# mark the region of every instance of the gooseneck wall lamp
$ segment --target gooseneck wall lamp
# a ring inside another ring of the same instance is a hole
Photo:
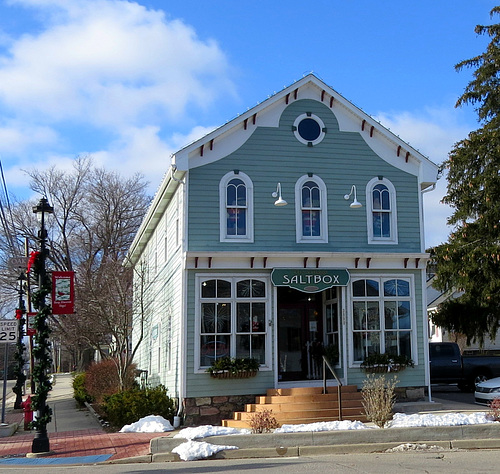
[[[282,198],[281,189],[281,183],[278,182],[276,191],[272,193],[272,197],[277,198],[279,198],[275,201],[274,205],[279,207],[284,206],[288,204],[287,201]]]
[[[350,199],[351,195],[354,194],[353,198],[353,202],[350,205],[351,208],[361,208],[362,206],[362,204],[357,200],[356,187],[355,185],[352,185],[350,193],[344,195],[344,199],[346,200]]]
[[[47,232],[45,224],[45,215],[53,213],[53,208],[44,196],[37,205],[33,207],[33,211],[40,220],[40,228],[38,235],[40,250],[34,266],[34,272],[38,279],[38,289],[32,297],[34,307],[37,311],[34,327],[36,329],[34,355],[37,363],[34,369],[36,392],[33,407],[37,412],[37,417],[33,424],[36,429],[36,433],[32,443],[32,453],[50,453],[50,445],[47,430],[47,425],[51,420],[51,410],[47,403],[47,396],[52,387],[49,377],[49,372],[52,363],[50,349],[48,317],[51,313],[51,306],[45,301],[51,292],[51,281],[47,274],[46,267],[46,261],[48,256],[47,241]]]

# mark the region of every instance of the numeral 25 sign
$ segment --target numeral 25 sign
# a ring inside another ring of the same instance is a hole
[[[19,324],[17,320],[13,319],[14,320],[0,320],[0,343],[4,342],[8,343],[10,342],[12,343],[17,341],[18,328],[18,324]]]

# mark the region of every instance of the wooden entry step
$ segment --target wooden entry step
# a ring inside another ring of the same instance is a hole
[[[304,424],[318,422],[339,420],[338,399],[338,387],[328,387],[328,393],[324,394],[322,387],[298,387],[282,389],[269,389],[265,396],[257,396],[255,404],[246,404],[244,412],[235,412],[231,420],[222,420],[222,426],[251,429],[250,422],[255,413],[269,409],[280,425],[285,424]],[[356,386],[342,386],[342,419],[346,420],[367,422],[366,416],[362,402],[362,397]]]

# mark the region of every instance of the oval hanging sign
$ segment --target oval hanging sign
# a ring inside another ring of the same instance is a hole
[[[319,292],[335,286],[345,286],[349,283],[350,275],[346,269],[298,269],[294,268],[290,269],[274,268],[271,274],[271,281],[276,286],[285,286],[293,288],[303,292],[312,293]]]

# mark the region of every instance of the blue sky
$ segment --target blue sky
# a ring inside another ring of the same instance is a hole
[[[499,18],[490,19],[489,12],[497,2],[489,0],[381,0],[239,1],[231,0],[133,1],[111,0],[5,0],[0,3],[0,156],[9,191],[19,198],[29,197],[25,169],[54,166],[70,169],[72,160],[79,154],[90,153],[98,164],[124,173],[142,172],[155,192],[168,166],[171,152],[229,120],[311,72],[435,162],[442,163],[453,144],[478,126],[473,108],[455,109],[454,104],[471,78],[471,71],[455,72],[454,64],[483,52],[488,40],[473,33],[475,25],[499,22]],[[425,196],[426,245],[437,244],[447,239],[446,217],[451,211],[439,203],[447,186],[441,179],[436,191]]]

